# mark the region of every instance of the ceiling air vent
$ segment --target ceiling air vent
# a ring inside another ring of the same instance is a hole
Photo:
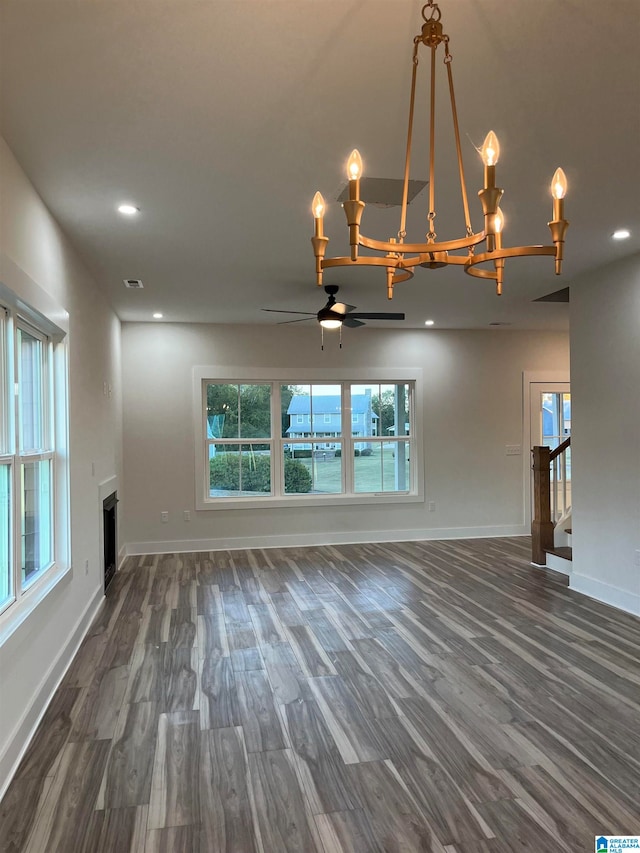
[[[138,279],[124,279],[124,284],[126,288],[133,289],[142,289],[143,285],[142,281]]]

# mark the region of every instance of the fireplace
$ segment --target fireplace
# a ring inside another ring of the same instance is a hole
[[[104,561],[104,585],[105,593],[116,571],[117,547],[117,492],[113,492],[103,500],[103,539]]]

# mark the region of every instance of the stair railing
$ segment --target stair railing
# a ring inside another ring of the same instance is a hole
[[[532,562],[539,565],[546,565],[546,552],[553,549],[554,543],[553,535],[556,522],[567,512],[571,504],[570,472],[571,468],[570,449],[571,439],[569,437],[553,450],[546,446],[537,446],[532,449],[533,458],[534,488],[532,515]]]

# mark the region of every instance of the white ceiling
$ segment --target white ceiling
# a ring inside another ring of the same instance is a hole
[[[343,189],[345,159],[355,145],[361,150],[368,176],[402,177],[413,36],[419,31],[421,2],[392,0],[1,0],[1,133],[123,320],[148,320],[157,309],[170,321],[273,323],[290,318],[259,311],[263,307],[317,311],[327,298],[315,286],[310,201],[318,188],[329,202]],[[332,270],[324,281],[342,285],[340,296],[364,311],[405,311],[407,327],[419,327],[430,316],[443,328],[481,328],[499,320],[518,328],[567,328],[568,305],[532,303],[533,299],[566,286],[579,273],[640,249],[640,53],[640,0],[441,0],[442,20],[449,34],[473,224],[482,229],[478,191],[483,169],[474,150],[494,128],[503,146],[497,181],[504,188],[505,244],[547,243],[551,204],[547,186],[556,167],[562,164],[569,179],[565,275],[555,278],[551,258],[507,261],[505,295],[498,299],[491,284],[469,278],[459,269],[416,272],[414,280],[398,286],[393,302],[388,304],[381,270]],[[435,190],[439,239],[463,237],[461,206],[450,159],[450,119],[441,113],[437,150],[444,155]],[[399,210],[368,207],[364,212],[363,233],[383,240],[397,234]],[[347,232],[341,207],[334,202],[325,219],[330,254],[344,254]],[[413,201],[411,239],[423,238],[427,190]],[[427,179],[425,147],[414,153],[412,177]],[[115,206],[126,199],[141,208],[135,221],[116,214]],[[609,235],[622,225],[633,231],[631,240],[615,244]],[[123,278],[142,278],[143,291],[125,290]]]

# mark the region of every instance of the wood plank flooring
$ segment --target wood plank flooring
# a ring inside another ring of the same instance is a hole
[[[593,835],[640,833],[640,620],[569,591],[563,577],[531,568],[529,539],[517,538],[201,553],[129,558],[117,575],[99,613],[53,700],[0,807],[0,852],[5,853],[407,853],[509,853],[555,849],[579,853],[593,849]]]

